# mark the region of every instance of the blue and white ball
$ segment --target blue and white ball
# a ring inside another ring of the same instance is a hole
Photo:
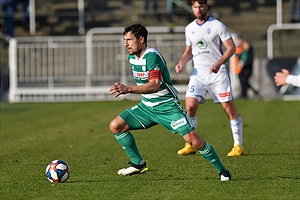
[[[46,173],[47,179],[51,182],[57,182],[62,183],[68,180],[70,173],[70,169],[68,165],[65,161],[61,160],[54,160],[50,162],[46,168]]]

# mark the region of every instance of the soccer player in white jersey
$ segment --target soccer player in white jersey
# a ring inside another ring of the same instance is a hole
[[[214,103],[220,103],[225,111],[229,119],[234,142],[234,146],[231,151],[226,155],[231,156],[239,156],[244,153],[243,144],[242,119],[236,108],[233,98],[229,74],[229,70],[226,64],[229,59],[235,52],[235,45],[232,38],[225,25],[218,20],[209,16],[207,12],[208,8],[207,0],[192,0],[191,3],[192,10],[196,19],[186,26],[185,32],[186,40],[186,48],[181,58],[175,68],[176,72],[178,73],[182,72],[184,65],[192,58],[194,66],[191,74],[186,93],[186,109],[188,114],[194,122],[196,128],[197,122],[196,114],[199,103],[204,103],[207,93],[209,93],[213,99]],[[186,143],[184,148],[178,151],[178,154],[183,155],[193,154],[197,151],[187,143]],[[225,52],[222,51],[222,44],[225,48]]]
[[[165,61],[162,55],[155,49],[148,46],[147,43],[148,32],[146,28],[138,23],[125,28],[123,33],[125,46],[129,53],[128,58],[132,71],[136,86],[127,86],[121,83],[115,83],[110,89],[110,93],[117,97],[122,94],[133,93],[142,94],[142,101],[136,105],[122,112],[115,118],[111,121],[110,126],[111,131],[130,159],[130,167],[119,169],[118,174],[124,176],[143,173],[149,170],[146,162],[141,155],[136,144],[135,139],[130,130],[147,129],[159,124],[163,126],[172,133],[181,135],[185,141],[198,150],[203,157],[216,169],[222,181],[227,181],[231,179],[231,175],[221,161],[212,145],[202,139],[197,133],[193,123],[190,118],[182,107],[178,98],[178,92],[172,85],[169,72]]]

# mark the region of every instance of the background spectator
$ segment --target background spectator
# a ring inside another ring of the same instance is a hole
[[[152,0],[152,15],[155,16],[158,14],[158,0]],[[149,15],[150,13],[150,0],[144,0],[144,15]]]
[[[29,28],[29,0],[1,0],[3,15],[4,15],[3,19],[4,31],[9,37],[14,37],[15,35],[15,30],[14,32],[15,24],[15,20],[14,18],[16,10],[17,10],[18,4],[20,1],[22,4],[22,24],[27,31]]]
[[[237,46],[235,55],[233,63],[234,68],[234,72],[238,75],[241,86],[241,93],[240,97],[243,98],[248,98],[248,89],[250,89],[255,93],[253,94],[257,95],[260,93],[258,91],[254,89],[254,88],[249,82],[249,80],[252,74],[253,68],[254,51],[252,45],[244,38],[240,36],[239,35],[237,42]]]
[[[292,23],[296,23],[300,22],[300,0],[290,0],[290,22]]]

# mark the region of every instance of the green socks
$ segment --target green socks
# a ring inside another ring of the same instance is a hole
[[[199,151],[202,156],[209,162],[214,166],[218,173],[218,174],[223,170],[228,171],[223,164],[219,158],[218,155],[213,147],[209,143],[205,142],[205,145],[203,149]]]
[[[121,132],[123,133],[116,134],[114,135],[117,140],[127,154],[130,158],[132,163],[139,165],[143,159],[139,152],[139,151],[137,147],[135,139],[133,136],[130,132]]]
[[[121,132],[123,133],[116,134],[114,135],[117,140],[127,154],[130,158],[132,163],[139,165],[143,160],[142,156],[141,156],[137,147],[136,142],[133,136],[130,132]],[[199,151],[202,156],[209,162],[213,165],[218,172],[219,173],[223,170],[228,171],[223,164],[219,158],[215,150],[209,143],[205,142],[205,145],[203,149]]]

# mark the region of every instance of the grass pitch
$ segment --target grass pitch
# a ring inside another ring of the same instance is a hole
[[[149,163],[149,172],[145,174],[123,177],[117,175],[118,169],[127,166],[128,158],[109,130],[109,122],[122,110],[135,104],[130,101],[108,102],[13,104],[1,103],[1,110],[0,199],[151,199],[283,199],[298,199],[300,195],[299,183],[300,179],[299,139],[300,105],[299,101],[286,101],[237,100],[236,104],[244,122],[244,139],[245,155],[240,157],[226,157],[227,153],[231,150],[233,143],[228,120],[220,105],[214,105],[210,100],[198,108],[198,131],[202,137],[214,146],[223,162],[233,175],[233,180],[229,182],[221,182],[214,168],[199,154],[188,156],[178,156],[176,151],[185,145],[183,139],[178,135],[173,135],[161,126],[157,126],[145,131],[132,131],[135,136],[142,155]],[[45,170],[48,163],[55,159],[61,159],[66,161],[72,170],[68,182],[52,184],[46,179]]]

